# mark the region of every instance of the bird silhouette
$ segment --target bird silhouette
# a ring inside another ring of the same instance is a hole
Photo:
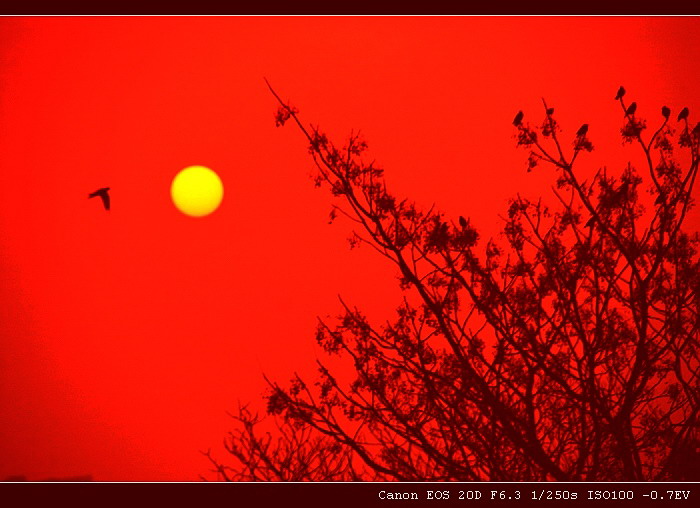
[[[554,111],[554,108],[552,107],[546,109],[546,114],[549,116],[553,115]]]
[[[524,118],[524,113],[521,111],[519,111],[516,115],[513,121],[513,125],[515,126],[519,126],[522,122],[523,116]]]
[[[680,121],[688,118],[689,113],[689,109],[686,107],[684,107],[679,114],[677,120]]]
[[[632,102],[628,108],[627,107],[626,114],[629,115],[634,115],[635,111],[636,113],[637,106],[636,102]]]
[[[105,187],[99,189],[92,193],[88,195],[88,199],[99,196],[102,200],[105,210],[110,211],[110,197],[108,193],[110,189],[109,187]]]
[[[467,223],[466,219],[462,216],[459,217],[459,222],[460,226],[464,229],[467,227]]]
[[[585,136],[587,133],[589,128],[588,124],[583,124],[578,130],[576,134],[579,137]]]
[[[627,194],[629,190],[630,183],[629,181],[625,181],[625,182],[621,184],[619,188],[617,189],[616,193],[618,197],[621,197]]]
[[[626,91],[624,87],[622,86],[620,86],[615,97],[615,100],[619,100],[620,99],[625,95]]]
[[[670,115],[671,111],[667,106],[663,106],[661,111],[664,118],[668,120]]]

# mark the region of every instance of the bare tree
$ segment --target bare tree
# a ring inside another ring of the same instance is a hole
[[[510,202],[501,239],[479,242],[479,235],[468,219],[450,220],[434,208],[425,210],[388,192],[381,168],[362,159],[367,144],[354,133],[340,149],[316,127],[302,125],[295,108],[281,100],[275,121],[279,127],[291,119],[305,136],[317,170],[316,185],[327,187],[335,198],[330,218],[343,214],[357,226],[349,243],[370,246],[397,271],[404,298],[389,321],[373,325],[359,309],[343,304],[342,314],[332,322],[319,320],[317,341],[329,356],[346,360],[351,368],[334,373],[319,361],[317,378],[310,384],[297,375],[287,387],[270,380],[265,423],[243,406],[236,415],[238,426],[225,442],[234,462],[227,466],[208,455],[221,477],[232,480],[700,480],[699,386],[700,268],[697,254],[698,238],[684,229],[700,159],[700,124],[690,130],[687,113],[672,124],[668,107],[662,108],[657,129],[648,138],[646,120],[636,115],[636,104],[626,105],[622,86],[615,98],[621,109],[623,142],[637,144],[644,161],[641,172],[630,163],[615,176],[603,167],[590,179],[581,179],[579,167],[593,148],[587,123],[579,128],[570,144],[564,141],[552,108],[544,104],[544,121],[532,127],[520,111],[513,122],[519,145],[529,152],[528,171],[539,165],[549,166],[557,178],[550,197],[555,206],[517,196]]]

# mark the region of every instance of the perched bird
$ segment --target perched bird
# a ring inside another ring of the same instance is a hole
[[[635,111],[636,113],[637,106],[636,102],[632,102],[627,109],[626,112],[627,115],[634,115]]]
[[[546,113],[549,117],[550,116],[554,113],[554,108],[552,107],[546,109]]]
[[[104,206],[107,211],[111,210],[110,209],[110,198],[108,192],[110,189],[109,187],[105,187],[99,189],[92,193],[88,195],[88,198],[91,198],[99,196],[102,200]]]
[[[576,134],[579,137],[585,136],[587,133],[589,128],[588,124],[583,124],[578,130]]]
[[[687,118],[689,114],[689,109],[686,107],[684,107],[679,114],[677,119],[680,121],[686,119],[688,119]]]
[[[627,194],[629,190],[630,182],[626,181],[620,185],[616,192],[617,196],[619,197],[623,196]]]
[[[524,113],[521,111],[519,111],[516,115],[513,121],[513,125],[515,126],[519,126],[522,122],[523,116],[524,118]]]
[[[619,100],[620,99],[625,95],[626,91],[624,87],[622,86],[620,86],[615,97],[615,100]]]
[[[670,115],[671,111],[667,106],[663,106],[661,111],[664,118],[668,120]]]
[[[466,219],[462,216],[459,217],[459,222],[460,226],[464,229],[467,227],[467,223]]]

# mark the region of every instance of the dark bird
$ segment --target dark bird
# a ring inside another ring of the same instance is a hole
[[[615,97],[615,100],[619,100],[620,99],[625,95],[626,91],[624,87],[622,86],[620,86]]]
[[[522,122],[523,116],[524,118],[524,113],[521,111],[519,111],[516,115],[513,121],[513,125],[515,126],[519,126]]]
[[[668,120],[670,115],[671,111],[667,106],[663,106],[661,111],[664,118]]]
[[[110,209],[110,198],[108,192],[110,189],[109,187],[105,187],[99,189],[92,193],[88,195],[88,198],[91,198],[99,196],[102,200],[104,206],[107,211],[111,210]]]
[[[554,111],[554,108],[552,107],[546,109],[546,114],[549,116],[553,115]]]
[[[637,106],[636,102],[632,102],[628,108],[627,107],[626,114],[629,115],[634,115],[635,111],[636,113]]]
[[[460,226],[464,229],[467,227],[467,223],[466,219],[462,216],[459,217],[459,222]]]
[[[677,119],[680,121],[688,118],[689,113],[689,109],[686,107],[684,107],[679,114]]]
[[[630,181],[625,181],[625,182],[621,184],[619,188],[617,189],[616,194],[621,197],[627,194],[629,190],[630,185]]]
[[[576,134],[579,137],[585,136],[587,133],[589,128],[588,124],[583,124],[578,130]]]

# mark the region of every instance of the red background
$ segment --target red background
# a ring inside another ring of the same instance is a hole
[[[226,414],[239,400],[260,405],[264,373],[283,382],[295,371],[310,372],[318,352],[313,341],[316,317],[339,312],[338,295],[379,321],[397,304],[395,272],[368,249],[350,251],[346,241],[351,229],[346,220],[327,225],[331,197],[308,179],[312,166],[302,135],[293,128],[275,129],[273,115],[277,105],[262,80],[267,77],[281,96],[300,108],[303,121],[321,124],[338,143],[353,128],[362,130],[370,144],[370,154],[384,165],[391,190],[427,206],[433,203],[450,216],[468,215],[486,237],[498,233],[508,198],[516,193],[551,196],[552,169],[525,172],[526,153],[516,149],[511,118],[521,108],[529,121],[540,123],[542,95],[555,109],[567,137],[586,121],[596,150],[582,159],[583,168],[620,170],[628,159],[638,160],[639,150],[620,142],[621,113],[613,97],[621,83],[652,126],[660,119],[660,106],[690,107],[693,124],[700,110],[700,20],[694,18],[430,18],[87,17],[81,18],[2,18],[0,22],[0,476],[25,475],[30,479],[90,474],[97,480],[195,480],[209,468],[199,451],[210,448],[223,458],[221,442],[231,422]],[[226,190],[222,207],[209,217],[194,219],[179,213],[170,202],[169,185],[176,172],[193,163],[208,166],[220,174]],[[102,186],[111,186],[113,211],[107,213],[86,194]]]

